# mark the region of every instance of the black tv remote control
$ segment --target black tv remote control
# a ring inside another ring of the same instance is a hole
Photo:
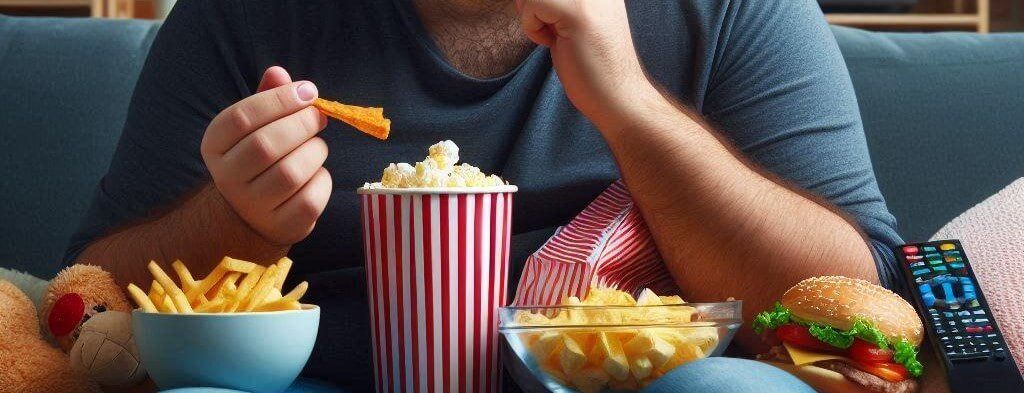
[[[957,240],[939,241],[904,245],[895,250],[918,312],[923,318],[928,337],[934,350],[940,356],[952,392],[1024,392],[1024,382],[987,303],[961,243]]]

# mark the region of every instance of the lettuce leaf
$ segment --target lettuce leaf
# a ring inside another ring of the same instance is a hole
[[[753,321],[753,329],[759,334],[766,330],[773,330],[784,324],[791,323],[807,327],[810,334],[820,340],[838,348],[845,349],[849,348],[856,338],[872,343],[882,349],[888,349],[891,345],[894,352],[893,361],[904,365],[912,376],[919,377],[923,371],[923,367],[916,357],[917,349],[903,338],[894,344],[890,344],[885,335],[871,323],[862,319],[856,319],[850,329],[845,331],[839,330],[827,325],[803,321],[792,317],[790,310],[777,302],[772,309],[758,314]]]
[[[830,326],[813,323],[809,323],[807,327],[810,334],[819,340],[839,348],[845,349],[850,347],[854,341],[854,335],[847,331],[845,332],[837,330]]]
[[[778,302],[776,302],[772,310],[759,313],[755,318],[752,324],[754,331],[759,334],[766,330],[773,330],[784,324],[789,323],[791,318],[790,310],[782,305]]]
[[[894,345],[893,352],[894,350],[893,358],[896,362],[904,365],[912,377],[919,377],[923,371],[923,367],[916,357],[918,352],[913,345],[904,339],[902,339]]]

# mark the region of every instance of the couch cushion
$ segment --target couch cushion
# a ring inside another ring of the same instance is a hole
[[[982,35],[967,33],[873,33],[849,28],[835,27],[834,32],[845,58],[855,87],[880,188],[899,224],[901,233],[907,241],[923,241],[947,222],[1024,174],[1024,109],[1024,34],[1002,34]]]
[[[0,170],[0,213],[4,228],[0,233],[0,266],[25,270],[44,277],[52,275],[60,265],[65,245],[85,211],[98,181],[107,168],[123,124],[131,92],[157,27],[154,22],[51,18],[13,18],[0,15],[0,152],[4,157]]]

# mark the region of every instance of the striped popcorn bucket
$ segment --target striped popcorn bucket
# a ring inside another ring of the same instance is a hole
[[[508,265],[513,193],[517,191],[515,185],[474,189],[360,189],[366,272],[377,392],[497,392],[500,388],[501,370],[499,358],[498,308],[506,304]]]

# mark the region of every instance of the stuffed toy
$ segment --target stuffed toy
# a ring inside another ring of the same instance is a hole
[[[130,305],[110,274],[97,267],[88,265],[74,265],[63,270],[49,283],[23,273],[0,269],[0,366],[0,392],[119,392],[151,390],[151,383],[143,383],[147,375],[140,362],[131,329]]]

